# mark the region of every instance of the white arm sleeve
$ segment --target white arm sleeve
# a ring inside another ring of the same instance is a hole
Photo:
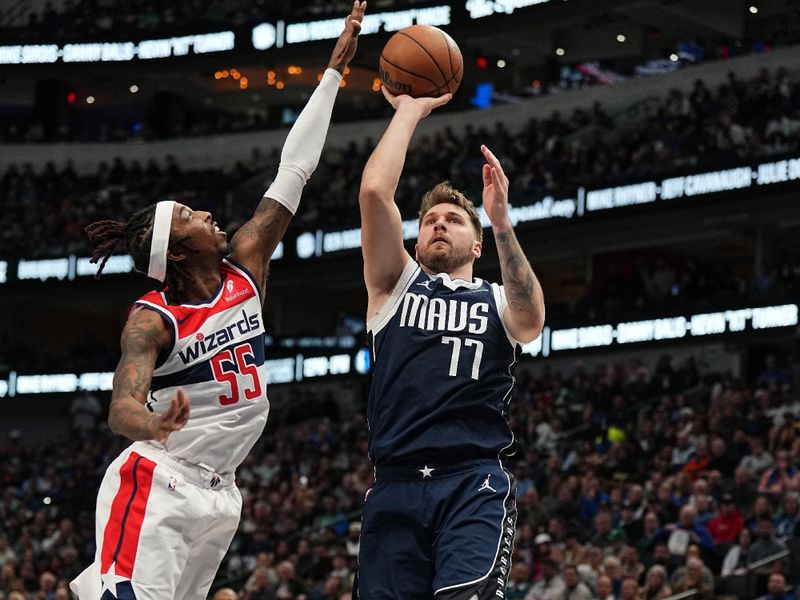
[[[342,76],[337,70],[328,68],[325,72],[317,88],[312,95],[291,129],[283,146],[279,168],[275,179],[264,195],[283,204],[292,214],[296,212],[304,186],[318,164],[329,126],[334,103]]]

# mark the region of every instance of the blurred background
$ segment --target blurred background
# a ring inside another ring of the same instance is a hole
[[[507,599],[528,600],[571,598],[796,598],[800,471],[798,306],[800,290],[800,8],[795,0],[440,0],[378,0],[370,2],[358,53],[342,82],[325,151],[286,237],[273,258],[265,308],[271,414],[264,434],[236,475],[245,501],[240,528],[211,592],[230,587],[241,599],[350,599],[363,493],[372,481],[364,411],[369,375],[357,201],[361,170],[392,113],[379,92],[377,57],[392,32],[417,22],[442,27],[457,41],[465,59],[465,77],[453,101],[423,122],[412,143],[397,196],[412,247],[420,195],[445,178],[480,202],[482,142],[498,155],[511,181],[512,219],[547,297],[547,324],[542,336],[522,350],[510,415],[520,448],[507,464],[517,477],[518,531]],[[108,432],[105,422],[126,307],[150,286],[124,254],[113,258],[97,281],[82,229],[95,219],[126,219],[134,210],[165,198],[208,210],[230,235],[249,217],[274,176],[283,139],[319,80],[350,4],[333,0],[310,1],[2,0],[0,9],[0,594],[4,600],[68,600],[66,585],[94,556],[94,501],[105,468],[129,442]],[[476,276],[499,281],[496,254],[489,234]]]

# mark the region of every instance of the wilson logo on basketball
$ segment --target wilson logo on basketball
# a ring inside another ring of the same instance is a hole
[[[392,89],[405,93],[410,93],[412,90],[412,86],[409,84],[396,81],[392,80],[388,72],[383,69],[379,67],[379,70],[381,79],[386,86]]]

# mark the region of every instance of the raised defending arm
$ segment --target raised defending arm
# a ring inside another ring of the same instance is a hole
[[[290,131],[284,144],[277,176],[257,208],[253,217],[239,229],[232,239],[232,257],[252,272],[263,289],[265,284],[269,259],[283,236],[298,206],[303,188],[318,164],[329,126],[333,107],[344,69],[355,54],[366,2],[356,1],[334,49],[327,69],[322,79]]]

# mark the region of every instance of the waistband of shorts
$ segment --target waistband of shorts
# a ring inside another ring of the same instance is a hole
[[[390,480],[434,480],[442,477],[459,474],[479,467],[492,466],[496,467],[502,465],[498,459],[477,459],[473,460],[455,463],[438,463],[430,461],[426,464],[387,464],[375,466],[375,481]]]
[[[216,473],[212,467],[192,463],[172,455],[166,450],[158,447],[148,442],[136,442],[131,446],[131,450],[155,462],[159,465],[182,476],[185,481],[198,487],[217,491],[231,488],[235,486],[235,473]]]

